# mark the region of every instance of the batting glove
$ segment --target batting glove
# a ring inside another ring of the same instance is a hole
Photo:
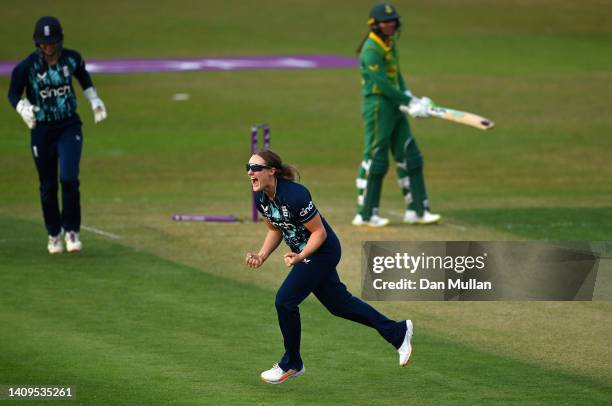
[[[429,111],[434,105],[432,101],[427,97],[418,98],[414,97],[408,105],[407,112],[411,116],[415,118],[425,118],[430,117]]]
[[[33,129],[36,125],[36,120],[35,113],[40,110],[38,106],[33,105],[26,99],[21,99],[16,106],[16,110],[20,115],[28,127],[29,129]]]
[[[98,96],[96,91],[94,87],[90,87],[83,92],[85,96],[89,101],[91,105],[94,115],[94,122],[98,123],[102,121],[107,118],[107,114],[105,106],[101,99]]]

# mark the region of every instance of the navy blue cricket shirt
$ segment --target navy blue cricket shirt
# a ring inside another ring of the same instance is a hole
[[[272,201],[262,192],[257,192],[255,197],[258,211],[274,226],[282,231],[283,239],[292,251],[298,253],[302,251],[312,233],[304,225],[319,213],[307,188],[300,184],[292,181],[277,178],[276,194]],[[338,250],[339,245],[336,234],[321,215],[322,222],[327,233],[327,238],[315,253],[332,253]]]
[[[21,98],[24,90],[30,103],[41,108],[36,114],[36,121],[40,123],[49,124],[56,122],[64,122],[71,119],[80,120],[76,112],[77,105],[72,80],[73,74],[77,79],[84,90],[93,86],[91,78],[85,67],[85,64],[80,54],[76,51],[64,48],[61,53],[56,65],[52,66],[45,61],[41,51],[37,50],[15,66],[12,73],[8,96],[10,102],[15,108]]]

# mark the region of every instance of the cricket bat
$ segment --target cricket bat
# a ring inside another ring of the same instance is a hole
[[[483,130],[487,130],[493,128],[495,124],[494,122],[488,119],[472,113],[471,113],[438,106],[429,108],[428,112],[431,116],[465,125],[471,126]],[[408,114],[408,106],[400,106],[400,110]]]
[[[431,107],[429,110],[429,115],[446,120],[474,127],[483,130],[491,129],[495,124],[494,122],[488,119],[472,113],[441,107]]]

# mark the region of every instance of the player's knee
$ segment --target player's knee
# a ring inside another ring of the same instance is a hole
[[[62,188],[62,195],[65,197],[78,198],[79,194],[79,183],[78,179],[74,179],[66,181],[62,180],[61,182]]]
[[[61,179],[62,190],[65,192],[71,190],[78,191],[80,183],[79,182],[78,178],[74,177],[76,178]]]
[[[327,310],[334,316],[339,317],[343,317],[345,313],[345,310],[343,306],[341,305],[334,305],[330,306],[326,306]]]
[[[58,190],[58,186],[56,181],[48,180],[43,180],[40,185],[40,189],[41,199],[44,201],[51,199],[55,199],[57,195]]]
[[[378,158],[374,158],[371,164],[369,173],[372,175],[385,175],[387,171],[389,166],[389,162],[387,158],[387,160]]]
[[[406,171],[407,171],[409,175],[417,173],[421,171],[422,171],[424,162],[421,154],[415,154],[413,155],[407,156],[406,161]]]
[[[276,296],[275,301],[275,307],[279,313],[284,313],[293,312],[297,311],[298,306],[295,302],[281,292],[279,291]]]
[[[354,308],[355,300],[353,296],[346,292],[333,300],[324,304],[328,311],[333,315],[337,317],[346,318],[354,312]]]
[[[71,168],[63,166],[65,167],[60,167],[60,181],[62,184],[67,183],[72,183],[77,182],[78,184],[79,178],[79,171],[78,167]]]

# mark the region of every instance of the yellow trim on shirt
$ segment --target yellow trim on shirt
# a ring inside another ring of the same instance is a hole
[[[377,43],[382,47],[385,52],[389,52],[391,49],[391,47],[385,44],[383,40],[377,35],[373,32],[370,32],[368,37]]]

